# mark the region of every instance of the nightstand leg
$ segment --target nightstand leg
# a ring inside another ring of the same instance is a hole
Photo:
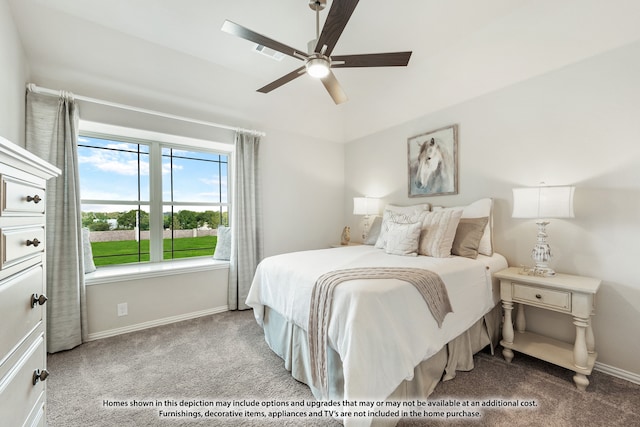
[[[595,340],[591,322],[591,318],[589,318],[588,321],[588,325],[586,331],[586,344],[588,353],[592,354],[595,353]]]
[[[513,328],[512,317],[513,303],[509,301],[505,301],[503,300],[504,318],[503,328],[502,332],[503,338],[504,343],[513,344],[514,336],[514,332]],[[502,352],[505,359],[509,364],[513,360],[514,354],[512,350],[505,347]]]
[[[588,362],[587,333],[590,325],[589,322],[589,318],[574,317],[574,324],[576,327],[576,336],[573,355],[574,359],[574,366],[587,369]],[[578,389],[584,391],[590,382],[585,375],[577,372],[576,373],[573,378],[575,384]]]
[[[525,308],[523,304],[518,304],[518,306],[516,316],[516,330],[519,332],[525,332],[526,328]]]

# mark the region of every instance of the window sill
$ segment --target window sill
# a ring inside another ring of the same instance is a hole
[[[95,272],[85,274],[85,285],[90,286],[118,282],[180,274],[229,268],[229,262],[225,261],[215,260],[211,258],[195,258],[193,259],[151,263],[135,264],[99,267]]]

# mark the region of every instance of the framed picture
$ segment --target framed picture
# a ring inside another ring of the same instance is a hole
[[[458,193],[457,146],[457,125],[453,125],[408,138],[408,183],[409,197],[419,197],[441,195],[450,195]]]

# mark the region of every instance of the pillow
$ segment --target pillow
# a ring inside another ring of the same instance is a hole
[[[400,223],[390,223],[387,233],[387,240],[385,248],[385,252],[389,254],[411,256],[417,256],[418,245],[422,226],[422,222],[420,222],[406,224]]]
[[[84,272],[85,274],[90,273],[96,271],[96,267],[93,258],[92,252],[92,248],[90,242],[90,232],[89,228],[83,227],[82,230],[82,242],[83,250]]]
[[[434,210],[463,209],[462,218],[474,218],[489,217],[482,237],[479,244],[478,251],[481,254],[489,256],[493,256],[493,247],[492,230],[493,226],[492,211],[492,205],[493,203],[491,198],[483,198],[466,206],[449,208],[434,207]]]
[[[363,243],[366,245],[375,245],[379,236],[381,228],[382,222],[382,217],[376,216],[371,225],[367,237]]]
[[[383,215],[380,233],[375,245],[376,248],[385,248],[387,239],[387,233],[390,222],[407,224],[411,223],[422,222],[425,214],[428,213],[429,208],[429,204],[420,204],[411,206],[403,207],[391,205],[386,205]]]
[[[217,242],[214,253],[213,259],[220,260],[230,260],[231,248],[231,231],[230,227],[223,226],[219,226],[217,230]]]
[[[425,216],[422,226],[423,231],[420,240],[418,250],[419,254],[434,257],[441,258],[450,257],[452,247],[459,221],[462,215],[462,210],[444,209],[434,212],[430,212]]]
[[[451,250],[451,254],[473,259],[477,259],[479,245],[489,218],[487,217],[480,218],[461,218],[458,226]]]

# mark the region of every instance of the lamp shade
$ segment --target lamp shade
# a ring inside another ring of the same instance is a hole
[[[354,197],[354,206],[353,215],[379,215],[379,207],[380,203],[379,199],[366,197]]]
[[[513,188],[513,194],[514,202],[512,216],[514,218],[574,218],[573,200],[575,187],[571,186],[540,186],[542,187],[520,188]]]

